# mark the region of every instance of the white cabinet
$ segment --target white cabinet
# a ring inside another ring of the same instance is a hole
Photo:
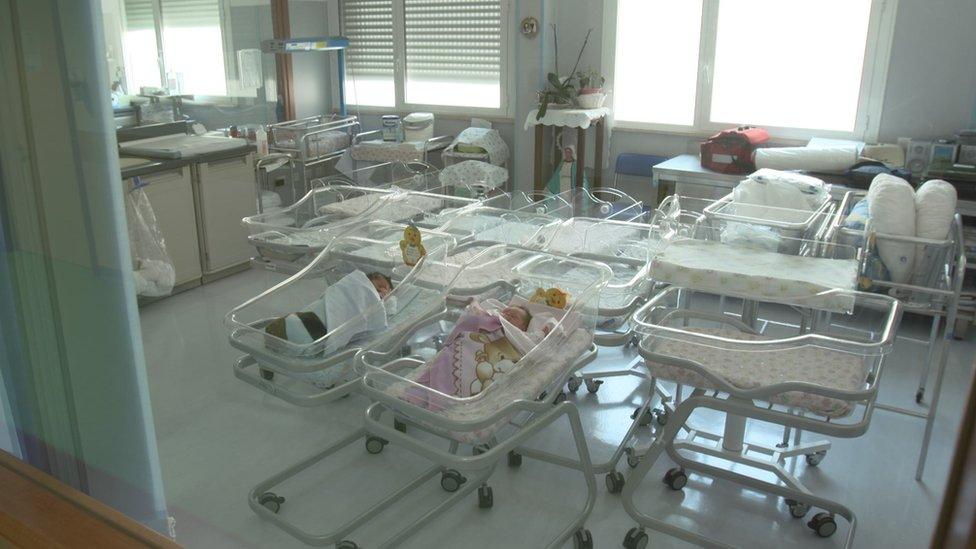
[[[191,176],[189,167],[183,167],[178,169],[141,176],[141,181],[145,184],[143,188],[151,204],[168,253],[174,265],[176,286],[200,279],[202,274],[200,260],[200,250],[197,238],[197,227]],[[126,180],[126,190],[133,189],[133,180]]]
[[[256,214],[256,193],[253,168],[253,154],[195,164],[196,174],[195,183],[201,254],[204,274],[211,274],[249,261],[253,250],[247,239],[247,231],[241,222],[242,218]]]

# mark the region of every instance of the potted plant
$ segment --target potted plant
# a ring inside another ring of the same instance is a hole
[[[574,66],[569,75],[564,77],[559,77],[558,50],[558,40],[556,34],[556,27],[553,23],[552,27],[554,40],[554,54],[555,72],[547,73],[547,88],[538,92],[539,106],[536,117],[537,120],[543,118],[550,108],[565,108],[573,105],[578,93],[576,83],[578,65],[587,45],[592,29],[588,30]]]
[[[578,95],[587,95],[591,94],[602,93],[605,79],[601,74],[591,67],[590,67],[578,74]]]

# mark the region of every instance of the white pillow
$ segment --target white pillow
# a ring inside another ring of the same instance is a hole
[[[868,194],[870,219],[872,228],[875,232],[899,236],[915,236],[916,228],[915,203],[914,191],[910,184],[903,179],[887,174],[880,174],[872,181]],[[894,242],[880,237],[877,242],[879,255],[890,273],[892,282],[907,283],[912,277],[915,258],[915,244]]]
[[[922,185],[917,191],[915,197],[916,225],[916,237],[937,240],[944,240],[948,235],[956,211],[957,193],[954,186],[944,180],[930,180]],[[927,285],[929,281],[929,274],[943,262],[945,250],[919,244],[916,249],[916,272],[912,282],[916,284]]]

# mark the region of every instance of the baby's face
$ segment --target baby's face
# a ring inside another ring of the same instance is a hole
[[[500,313],[503,318],[507,321],[521,330],[525,332],[528,328],[529,322],[529,316],[526,310],[520,307],[511,306],[502,309]]]
[[[370,279],[374,287],[381,298],[386,298],[392,289],[389,284],[384,278],[380,277],[375,277]]]

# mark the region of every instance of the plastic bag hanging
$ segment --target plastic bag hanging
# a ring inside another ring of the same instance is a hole
[[[149,197],[142,188],[143,184],[137,176],[134,180],[135,186],[126,196],[126,213],[134,280],[137,294],[142,296],[157,297],[169,295],[172,291],[175,284],[175,270],[171,259],[166,249],[165,241],[159,228]]]

